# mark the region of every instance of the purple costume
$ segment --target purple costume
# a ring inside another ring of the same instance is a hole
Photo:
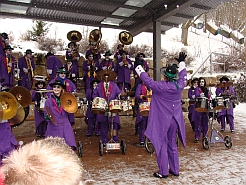
[[[58,104],[54,97],[53,93],[51,96],[51,97],[46,100],[45,104],[45,108],[48,107],[51,111],[56,121],[57,125],[54,125],[51,120],[48,120],[48,124],[46,133],[46,137],[52,136],[53,137],[59,137],[64,138],[67,145],[72,147],[75,148],[76,148],[76,143],[74,133],[71,125],[68,118],[69,114],[61,107],[60,108],[56,105]],[[47,115],[47,113],[48,112],[44,111],[45,115]]]
[[[4,47],[5,49],[5,43],[2,39],[4,38],[1,36],[0,37],[0,56],[5,54]]]
[[[140,114],[140,110],[138,109],[136,121],[137,127],[139,128],[138,132],[139,130],[139,142],[142,143],[144,142],[144,133],[147,127],[148,117],[149,116],[141,116]],[[139,97],[142,95],[146,95],[146,86],[143,84],[139,84],[137,87],[136,91],[135,96],[137,99],[139,104],[145,102],[147,102],[147,100],[144,100]]]
[[[193,117],[193,115],[192,117],[194,110],[195,112],[195,97],[194,99],[195,95],[195,89],[196,88],[192,87],[190,89],[189,87],[188,94],[188,98],[190,99],[189,103],[188,112],[188,117],[193,130],[195,130],[194,122]]]
[[[77,58],[74,60],[72,60],[72,63],[74,71],[72,71],[76,73],[75,74],[77,77],[79,75],[78,70],[78,62]],[[66,54],[66,59],[71,58],[71,55],[69,55],[69,51],[67,49]],[[81,55],[78,55],[78,59],[80,56]],[[67,69],[66,67],[67,71],[70,71]]]
[[[28,89],[29,90],[31,90],[32,86],[32,81],[33,76],[32,75],[31,68],[32,66],[32,68],[33,72],[35,70],[35,66],[34,61],[33,59],[30,59],[31,61],[31,67],[27,68],[29,67],[28,66],[25,56],[18,59],[18,66],[20,70],[20,74],[19,75],[21,79],[18,81],[18,85],[21,86],[22,86]],[[25,73],[23,69],[24,68],[28,70],[28,74]],[[34,75],[34,72],[33,73]]]
[[[99,67],[99,63],[97,59],[92,61],[86,60],[84,61],[83,64],[82,68],[84,72],[85,84],[85,90],[89,89],[90,87],[91,80],[92,81],[96,79],[96,72],[97,72]]]
[[[76,81],[76,77],[78,76],[78,67],[72,63],[73,64],[69,66],[66,64],[68,63],[64,64],[64,66],[66,70],[66,71],[70,72],[67,74],[67,78],[71,80],[75,85]]]
[[[193,115],[194,115],[192,119],[194,120],[195,126],[195,139],[197,139],[199,140],[201,132],[203,133],[203,137],[207,137],[208,129],[208,114],[205,112],[198,112],[194,109],[192,116]],[[196,98],[201,97],[201,94],[204,93],[205,95],[205,97],[210,98],[210,95],[207,89],[205,88],[207,92],[207,93],[202,90],[198,85],[195,89],[195,96]]]
[[[52,55],[48,57],[46,65],[47,71],[50,77],[50,80],[54,79],[56,76],[57,72],[60,67],[62,67],[62,63],[60,59],[56,56]]]
[[[226,124],[225,123],[225,119],[226,119],[228,124],[229,124],[231,132],[232,131],[234,131],[234,123],[233,108],[229,108],[226,110],[227,109],[222,109],[221,112],[218,112],[218,116],[217,116],[220,123],[221,121],[221,130],[224,131],[225,129]],[[227,95],[232,94],[230,95],[235,96],[235,94],[234,90],[232,86],[231,87],[230,85],[228,90],[225,90],[221,88],[220,87],[216,89],[216,96],[221,96],[222,92],[224,94],[229,94]],[[230,100],[231,107],[233,107],[232,103]]]
[[[108,69],[109,70],[115,71],[114,70],[114,63],[110,58],[108,61],[105,59],[103,59],[99,65],[99,71]]]
[[[18,144],[12,132],[12,130],[10,124],[7,120],[2,120],[2,122],[0,122],[0,167],[2,163],[2,159],[7,156],[10,152],[18,147]]]
[[[85,56],[87,56],[91,53],[95,56],[92,58],[99,60],[101,57],[100,51],[99,50],[97,54],[94,54],[92,50],[90,49],[89,48],[86,52]]]
[[[40,109],[40,102],[43,97],[44,99],[45,93],[40,93],[36,92],[38,89],[35,90],[33,90],[32,95],[32,102],[35,102],[34,115],[35,121],[36,135],[41,137],[45,136],[45,134],[47,127],[47,122],[44,116],[44,112],[41,110]]]
[[[155,81],[150,78],[147,73],[143,72],[140,73],[140,77],[144,84],[152,90],[152,96],[149,115],[147,128],[145,134],[150,140],[153,144],[155,148],[157,161],[159,169],[158,173],[162,175],[167,176],[169,172],[168,167],[168,163],[171,172],[175,174],[179,174],[179,166],[178,151],[176,141],[177,133],[184,147],[186,147],[186,139],[185,126],[181,103],[182,93],[183,90],[186,85],[186,75],[187,75],[184,62],[180,62],[182,63],[184,67],[179,73],[179,78],[176,82],[180,89],[178,89],[174,82],[168,81]]]
[[[113,140],[116,142],[118,142],[118,131],[120,128],[120,120],[118,115],[113,117],[110,117],[108,121],[108,117],[103,115],[104,114],[98,114],[96,120],[100,125],[100,137],[104,145],[105,144],[108,142],[108,130],[109,124],[111,125],[113,118],[113,129],[116,130],[116,136],[113,136]],[[107,102],[108,99],[110,103],[111,100],[117,99],[121,93],[121,91],[115,83],[111,81],[110,83],[109,81],[108,90],[109,94],[108,98],[106,95],[105,88],[105,82],[100,82],[94,91],[92,96],[93,98],[98,97],[104,98]]]
[[[117,61],[116,68],[117,69],[115,69],[118,75],[117,80],[117,84],[120,90],[122,90],[123,85],[124,83],[124,91],[129,90],[130,90],[131,86],[130,83],[131,85],[130,77],[131,69],[132,71],[133,67],[131,60],[127,58],[125,58],[126,62],[129,63],[125,65],[123,61],[124,59],[122,58],[121,58]]]
[[[88,128],[87,135],[90,136],[92,135],[93,131],[95,131],[95,134],[98,135],[99,135],[99,130],[97,122],[96,124],[96,119],[97,115],[93,113],[92,113],[91,109],[92,105],[92,96],[94,89],[93,91],[90,87],[88,90],[87,88],[86,94],[86,98],[89,103],[87,108],[85,120],[88,126]]]
[[[136,62],[135,60],[134,65],[134,69],[139,65],[141,65],[145,71],[146,72],[150,71],[149,70],[149,68],[148,61],[147,63],[144,59],[140,60],[139,58],[139,62]],[[137,75],[137,78],[135,78],[135,84],[136,86],[141,83],[141,79],[139,78],[135,70],[133,72],[135,77]]]
[[[10,72],[8,73],[7,61],[6,54],[0,56],[0,79],[5,79],[3,83],[0,85],[5,86],[7,86],[9,88],[13,87],[14,83],[14,66],[13,62],[15,59],[12,55],[11,57],[11,61],[8,63],[12,63],[12,66],[8,68],[11,68]]]

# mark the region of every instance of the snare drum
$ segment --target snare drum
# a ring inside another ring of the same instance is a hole
[[[121,111],[122,109],[120,100],[111,100],[110,103],[109,108],[110,112],[115,113],[117,113]]]
[[[95,114],[104,114],[105,110],[106,112],[107,103],[105,99],[100,97],[96,97],[93,99],[91,111]]]
[[[223,97],[216,97],[216,98],[212,100],[212,102],[214,110],[219,110],[224,108],[224,104]]]
[[[123,113],[124,112],[132,111],[132,102],[128,101],[123,101],[122,106]]]
[[[143,116],[148,116],[149,114],[150,106],[150,102],[142,102],[144,103],[140,103],[139,106],[140,115]]]
[[[208,99],[205,97],[198,97],[196,100],[195,110],[198,112],[208,112]]]
[[[223,108],[227,109],[232,108],[232,105],[229,98],[225,99],[224,100],[224,105],[225,107]]]

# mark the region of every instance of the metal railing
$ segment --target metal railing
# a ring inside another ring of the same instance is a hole
[[[196,71],[192,74],[191,79],[193,79],[193,78],[199,71],[204,65],[207,61],[208,59],[210,62],[209,66],[205,66],[210,68],[210,75],[212,75],[213,69],[212,64],[216,63],[217,64],[224,64],[224,73],[225,71],[225,61],[224,63],[212,62],[213,59],[212,56],[215,55],[229,56],[231,55],[221,53],[213,52],[212,51],[209,55],[203,62]]]

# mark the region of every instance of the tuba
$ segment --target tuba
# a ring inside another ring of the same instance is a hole
[[[133,41],[133,37],[130,33],[126,31],[123,31],[119,33],[119,39],[122,44],[126,45],[130,45]]]
[[[71,42],[75,42],[73,43],[79,42],[82,38],[82,34],[78,31],[74,30],[67,33],[67,39]],[[76,47],[71,50],[70,49],[69,47],[69,53],[70,51],[72,55],[71,56],[72,59],[77,57],[79,56],[78,47],[77,45]]]
[[[99,29],[95,29],[91,31],[89,35],[89,44],[93,45],[95,48],[91,51],[95,54],[98,54],[98,50],[100,49],[100,43],[102,36],[102,34],[100,30]]]

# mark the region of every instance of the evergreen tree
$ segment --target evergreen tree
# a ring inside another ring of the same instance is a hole
[[[32,40],[36,41],[37,39],[37,37],[44,36],[47,32],[48,34],[49,30],[50,24],[49,24],[46,22],[38,20],[33,21],[34,25],[32,26],[32,30],[30,31],[28,31],[30,35]]]

